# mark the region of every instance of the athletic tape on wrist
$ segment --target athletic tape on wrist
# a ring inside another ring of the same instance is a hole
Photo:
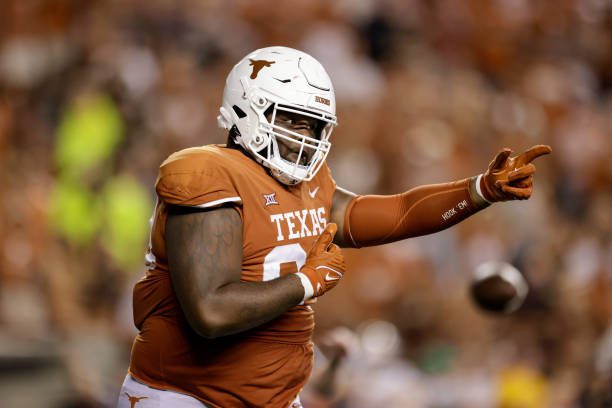
[[[304,289],[304,297],[302,302],[303,302],[311,298],[314,294],[314,289],[312,284],[309,279],[305,274],[301,272],[298,272],[295,274],[299,277],[301,282]]]
[[[476,192],[480,198],[481,198],[486,202],[490,204],[492,204],[492,202],[486,199],[481,190],[481,180],[483,176],[483,174],[479,174],[477,177],[475,182]]]

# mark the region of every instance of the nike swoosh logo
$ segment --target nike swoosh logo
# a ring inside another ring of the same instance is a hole
[[[273,78],[276,80],[282,83],[287,83],[291,81],[291,79],[283,79]]]
[[[327,282],[339,280],[343,277],[342,273],[332,268],[325,266],[319,266],[315,269],[327,269],[331,271],[326,274],[325,279]]]
[[[319,187],[317,187],[313,190],[311,192],[309,188],[309,193],[310,197],[314,199],[319,189]]]
[[[333,281],[340,280],[342,276],[334,275],[329,274],[331,273],[327,273],[326,278],[325,276],[325,281],[330,282],[328,281]]]

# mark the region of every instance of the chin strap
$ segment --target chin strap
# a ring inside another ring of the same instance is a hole
[[[293,178],[289,176],[285,173],[277,169],[270,168],[269,171],[272,176],[278,181],[284,185],[293,186],[300,183],[301,181]]]

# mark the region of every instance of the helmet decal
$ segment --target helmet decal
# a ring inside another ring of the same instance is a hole
[[[274,65],[275,61],[259,60],[257,60],[249,59],[250,63],[249,65],[253,67],[252,74],[251,72],[250,78],[252,79],[256,79],[258,74],[261,69],[265,67],[270,67],[273,63]]]

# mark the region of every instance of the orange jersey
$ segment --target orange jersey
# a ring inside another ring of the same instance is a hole
[[[312,344],[310,339],[314,326],[313,310],[308,306],[296,306],[269,323],[239,334],[210,340],[198,336],[189,326],[173,290],[166,257],[164,231],[169,205],[211,208],[229,203],[234,205],[243,221],[243,255],[241,280],[245,282],[267,281],[299,270],[306,258],[306,253],[329,220],[332,198],[336,186],[325,164],[313,180],[290,187],[280,184],[260,165],[241,151],[218,145],[187,149],[173,154],[162,164],[156,186],[158,198],[152,225],[150,250],[147,256],[148,271],[135,287],[133,300],[135,325],[140,331],[133,344],[130,372],[137,379],[153,387],[174,390],[192,395],[212,407],[264,406],[286,407],[293,401],[307,380],[312,366]]]

